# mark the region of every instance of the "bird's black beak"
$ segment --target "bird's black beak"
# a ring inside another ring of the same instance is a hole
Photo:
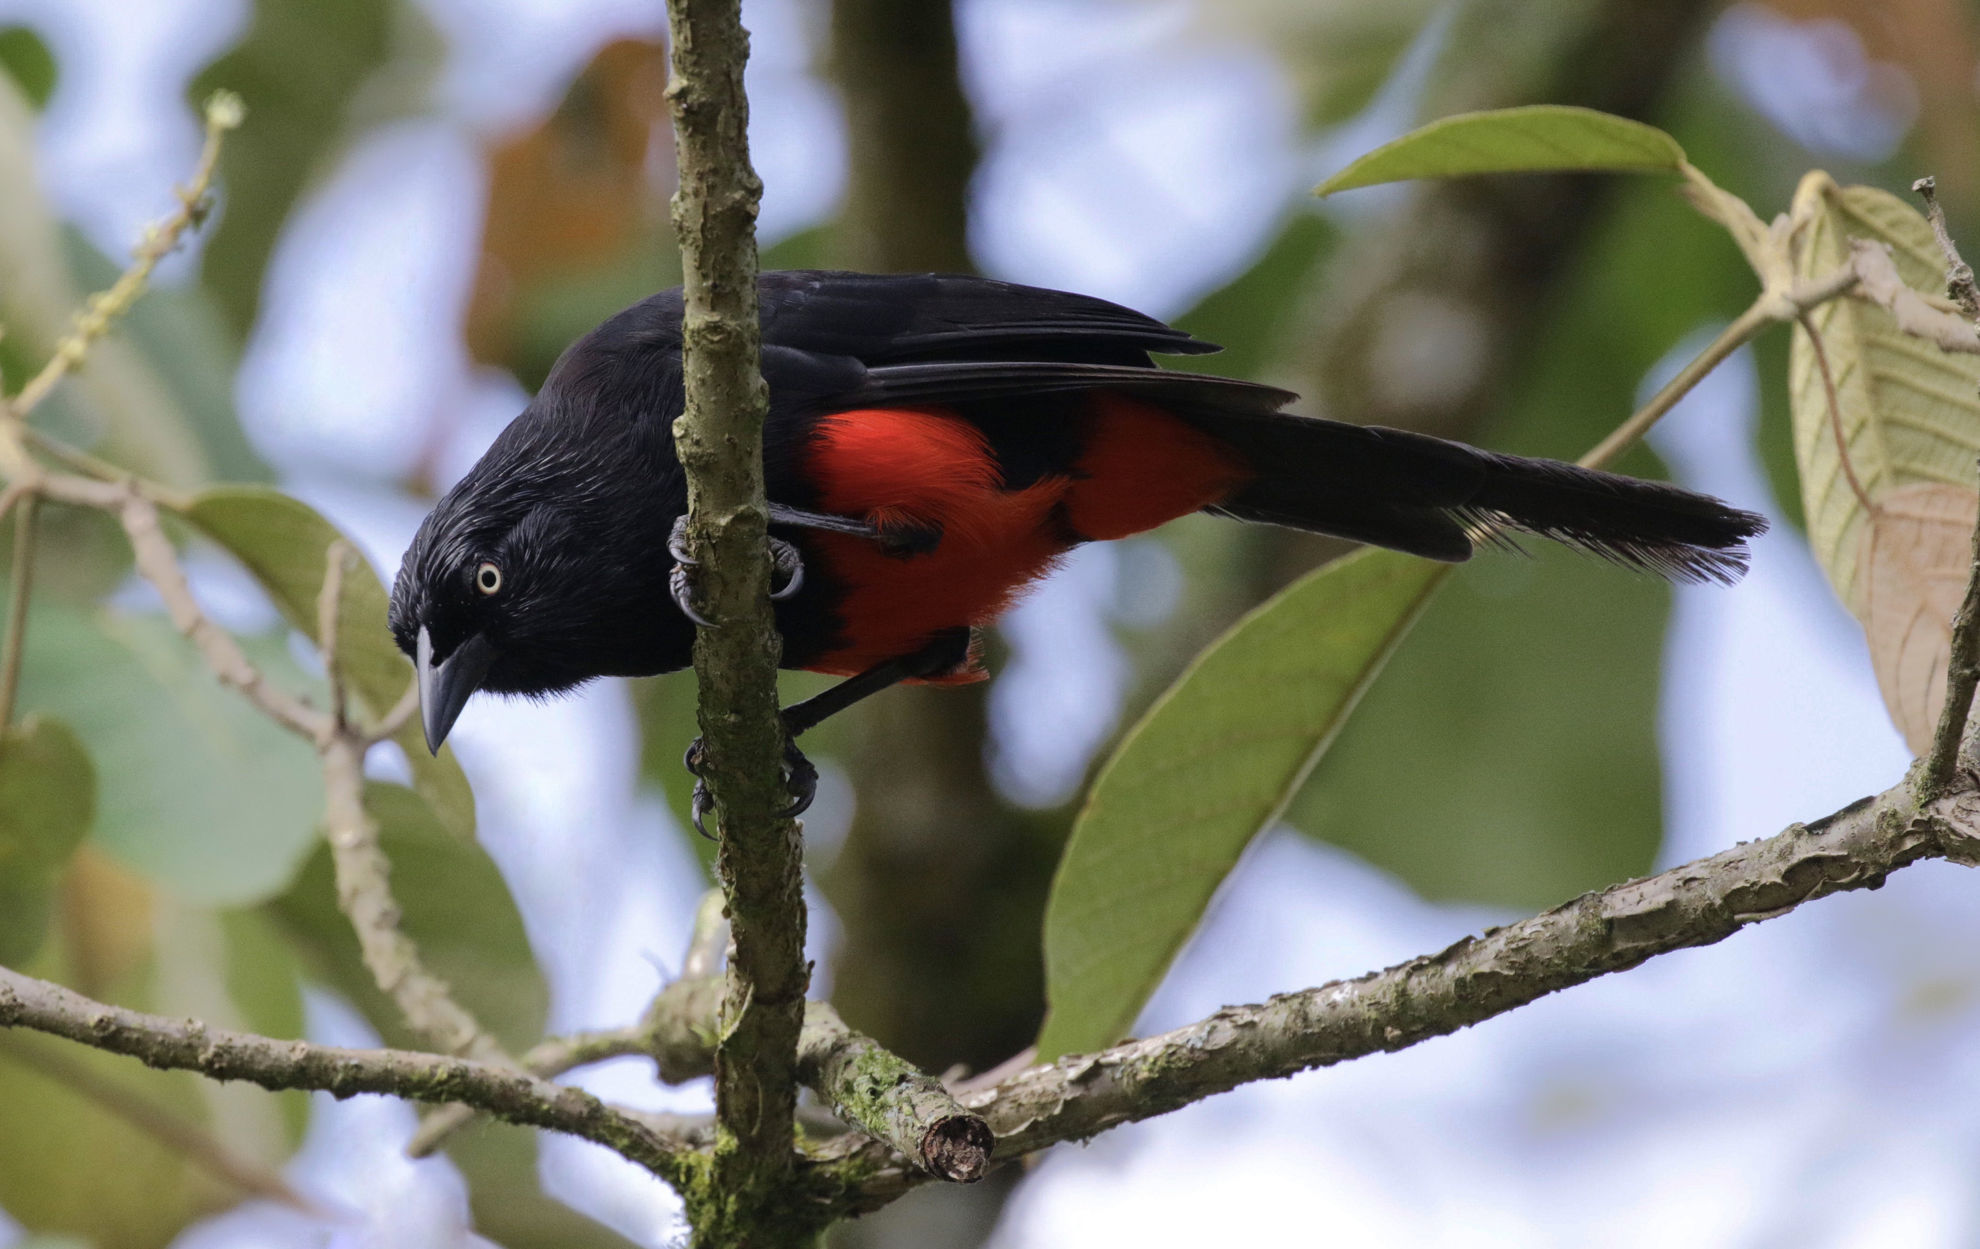
[[[425,739],[430,751],[436,755],[471,694],[478,688],[498,654],[495,646],[479,633],[470,636],[445,660],[435,665],[429,631],[422,625],[417,636],[416,655],[417,682]]]

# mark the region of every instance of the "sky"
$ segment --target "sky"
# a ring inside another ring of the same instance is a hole
[[[1084,1244],[1308,1243],[1463,1246],[1633,1245],[1956,1246],[1980,1240],[1972,1162],[1980,1153],[1980,969],[1980,913],[1959,870],[1935,864],[1900,872],[1881,892],[1834,897],[1709,948],[1676,954],[1411,1050],[1243,1090],[1049,1156],[1020,1191],[995,1235],[998,1249]],[[484,184],[475,139],[538,114],[602,42],[656,27],[652,0],[424,0],[451,56],[431,109],[363,136],[311,194],[280,242],[235,395],[253,440],[294,489],[355,535],[382,570],[394,569],[421,510],[383,485],[412,463],[430,411],[463,413],[444,463],[462,472],[526,398],[511,380],[473,367],[459,342]],[[959,20],[966,81],[990,141],[972,207],[974,252],[994,275],[1092,292],[1169,316],[1247,265],[1323,170],[1403,129],[1440,22],[1366,116],[1314,145],[1300,138],[1292,90],[1266,48],[1204,37],[1186,0],[964,0]],[[1870,680],[1862,639],[1779,517],[1739,590],[1682,587],[1666,647],[1660,738],[1666,770],[1666,863],[1680,862],[1826,812],[1899,779],[1907,759]],[[479,794],[483,840],[508,875],[553,985],[553,1030],[612,1025],[638,1013],[681,944],[700,885],[684,841],[661,804],[637,791],[631,702],[619,682],[549,705],[472,702],[453,738]],[[38,138],[49,192],[108,252],[119,255],[190,163],[198,135],[177,103],[184,80],[243,27],[245,0],[0,0],[0,21],[27,19],[48,33],[64,75]],[[1248,854],[1142,1022],[1142,1032],[1423,953],[1511,915],[1429,902],[1345,853],[1278,831]],[[1127,671],[1108,638],[1109,619],[1161,610],[1185,589],[1155,543],[1083,550],[1007,622],[1014,658],[998,679],[997,776],[1025,801],[1062,800],[1118,717]],[[460,1179],[443,1159],[413,1164],[396,1155],[411,1112],[383,1099],[320,1100],[307,1147],[288,1167],[297,1186],[348,1216],[324,1228],[287,1211],[249,1206],[186,1233],[184,1247],[386,1244],[413,1219],[429,1245],[469,1244]],[[1818,151],[1871,158],[1903,137],[1907,96],[1842,33],[1740,7],[1713,34],[1715,72]],[[814,68],[817,8],[797,0],[750,0],[754,155],[766,184],[766,242],[827,217],[845,177],[841,122]],[[1683,483],[1758,508],[1770,498],[1750,449],[1757,379],[1741,354],[1666,419],[1656,444]],[[554,1191],[648,1245],[679,1238],[678,1204],[660,1184],[587,1144],[546,1137],[542,1165]],[[584,1085],[634,1105],[705,1107],[706,1088],[656,1089],[639,1063],[587,1072]],[[328,997],[311,999],[312,1037],[365,1044],[364,1023]],[[830,775],[807,836],[829,847],[850,815],[844,779]],[[1168,590],[1126,605],[1117,589],[1124,560]],[[820,903],[814,952],[829,948],[833,923]]]

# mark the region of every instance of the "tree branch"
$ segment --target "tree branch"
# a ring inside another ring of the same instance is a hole
[[[353,1050],[210,1028],[197,1021],[136,1012],[98,1002],[63,987],[0,967],[0,1027],[23,1027],[136,1058],[155,1068],[193,1070],[219,1080],[243,1080],[271,1090],[300,1089],[326,1091],[342,1099],[360,1093],[388,1094],[420,1102],[462,1102],[517,1124],[561,1131],[598,1143],[679,1185],[694,1168],[688,1141],[672,1138],[642,1116],[612,1107],[586,1092],[469,1060],[391,1049]]]
[[[1648,877],[1583,896],[1546,913],[1460,941],[1443,951],[1361,977],[1224,1010],[1180,1029],[1034,1068],[958,1100],[984,1116],[996,1131],[999,1162],[1161,1114],[1241,1085],[1412,1046],[1518,1008],[1550,993],[1632,967],[1670,951],[1715,943],[1750,924],[1769,920],[1830,893],[1879,887],[1892,871],[1929,858],[1980,864],[1980,793],[1964,778],[1956,790],[1923,804],[1911,780],[1817,821]],[[877,1146],[849,1144],[823,1165],[857,1179],[861,1191],[847,1213],[875,1208],[926,1178],[898,1156],[881,1166]]]
[[[760,375],[754,222],[761,186],[749,163],[744,69],[748,46],[737,0],[669,0],[673,76],[667,89],[675,126],[679,183],[673,207],[684,272],[683,370],[686,407],[673,432],[688,491],[688,539],[704,609],[721,627],[699,627],[693,656],[700,690],[701,771],[721,815],[717,867],[735,938],[716,1056],[717,1139],[708,1187],[683,1192],[700,1245],[809,1243],[817,1217],[799,1209],[792,1184],[796,1049],[810,971],[803,950],[806,920],[801,889],[801,842],[781,776],[786,739],[777,706],[776,671],[781,645],[772,614],[761,444],[768,391]]]

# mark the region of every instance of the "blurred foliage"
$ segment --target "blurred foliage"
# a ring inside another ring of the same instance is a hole
[[[185,897],[228,906],[258,901],[282,890],[309,845],[321,810],[321,783],[310,745],[278,730],[236,693],[219,685],[193,648],[160,616],[107,608],[91,611],[37,602],[30,613],[21,698],[24,706],[52,711],[74,727],[96,765],[99,789],[92,844]],[[300,679],[281,637],[243,638],[248,655],[273,679],[295,686]]]
[[[1391,76],[1402,57],[1440,7],[1432,0],[1405,0],[1371,5],[1360,0],[1314,0],[1292,4],[1279,0],[1220,0],[1207,24],[1215,34],[1248,36],[1275,50],[1299,92],[1308,124],[1319,128],[1346,121],[1367,107]]]
[[[490,184],[480,263],[468,312],[466,337],[475,360],[510,368],[528,389],[537,388],[564,347],[613,311],[681,280],[665,194],[648,159],[657,150],[666,150],[665,45],[628,39],[608,44],[578,75],[555,110],[537,126],[502,139],[489,150]]]
[[[219,182],[225,189],[223,210],[203,253],[202,276],[237,338],[245,338],[258,308],[264,273],[282,226],[312,179],[324,173],[331,157],[345,145],[355,97],[380,74],[406,27],[420,20],[403,0],[255,0],[252,22],[243,40],[193,79],[186,98],[203,102],[215,89],[232,89],[245,100],[252,121],[231,139],[222,155]]]
[[[10,76],[32,110],[39,112],[45,107],[56,87],[57,65],[49,47],[34,30],[24,26],[0,27],[0,72]]]
[[[53,914],[56,884],[69,858],[81,844],[94,818],[95,771],[83,746],[72,731],[59,720],[36,714],[0,732],[0,963],[17,966],[39,950]]]

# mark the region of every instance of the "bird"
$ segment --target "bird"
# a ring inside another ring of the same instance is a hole
[[[846,678],[784,711],[790,816],[809,805],[817,775],[794,744],[799,734],[860,699],[902,682],[949,685],[985,679],[977,634],[1081,543],[1127,538],[1194,511],[1303,530],[1450,562],[1529,533],[1674,580],[1734,582],[1764,518],[1669,484],[1481,449],[1424,434],[1290,413],[1296,394],[1265,384],[1157,366],[1154,355],[1198,356],[1218,346],[1102,298],[972,276],[795,270],[760,274],[761,369],[769,394],[762,450],[782,665]],[[436,754],[474,692],[547,697],[605,676],[649,676],[688,667],[699,612],[684,534],[687,492],[671,429],[683,409],[681,290],[676,287],[630,305],[567,347],[532,400],[423,520],[403,558],[389,601],[388,628],[415,668],[426,742]],[[699,784],[693,806],[697,827],[709,805]]]

